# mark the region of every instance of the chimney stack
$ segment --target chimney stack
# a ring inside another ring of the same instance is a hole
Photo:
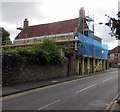
[[[85,12],[84,7],[81,7],[79,11],[79,18],[85,18]]]
[[[25,18],[23,28],[28,26],[29,22],[27,19],[28,18]]]
[[[86,18],[85,20],[86,16],[85,18],[85,12],[84,7],[81,7],[79,11],[79,19],[78,28],[78,32],[84,35],[88,36],[88,26],[86,22]]]

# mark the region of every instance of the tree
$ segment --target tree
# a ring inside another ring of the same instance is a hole
[[[105,24],[111,28],[111,33],[110,31],[111,36],[115,36],[116,38],[116,39],[120,40],[120,20],[118,19],[113,18],[108,16],[109,18],[109,19],[108,23]],[[120,10],[117,15],[118,15],[118,18],[120,18]]]
[[[5,45],[7,45],[12,43],[9,37],[10,35],[11,34],[2,27],[0,27],[0,37],[2,37],[2,43],[0,44]]]

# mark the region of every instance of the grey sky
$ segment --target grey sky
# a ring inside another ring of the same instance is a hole
[[[118,11],[120,11],[120,0],[118,3]]]
[[[31,18],[32,18],[32,17],[37,19],[40,20],[44,18],[44,15],[42,13],[39,9],[40,5],[42,5],[42,4],[40,1],[39,3],[35,2],[3,2],[2,5],[2,20],[5,22],[14,22],[22,19],[26,17]]]
[[[90,12],[94,13],[95,20],[95,24],[99,23],[97,22],[101,22],[105,23],[106,21],[105,13],[113,17],[116,16],[117,10],[118,10],[117,5],[118,7],[118,1],[116,0],[104,0],[104,2],[100,0],[96,1],[97,0],[2,0],[2,4],[0,6],[2,6],[2,25],[5,29],[9,31],[11,36],[9,37],[13,40],[18,33],[18,32],[16,29],[16,27],[21,27],[25,18],[28,18],[30,25],[35,25],[39,24],[48,23],[56,21],[61,21],[63,20],[75,18],[79,16],[79,11],[80,7],[85,7],[86,11],[86,15],[87,14],[89,10]],[[109,43],[112,45],[113,41],[115,43],[114,46],[117,43],[115,39],[115,38],[110,37],[108,34],[110,30],[105,26],[98,26],[96,25],[95,29],[97,36],[99,36],[103,39],[104,43]],[[40,2],[35,2],[35,1],[39,1]],[[112,48],[113,48],[113,46],[109,47]]]

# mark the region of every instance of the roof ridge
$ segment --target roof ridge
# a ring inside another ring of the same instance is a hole
[[[117,52],[115,53],[120,52],[119,50],[120,48],[119,44],[118,46],[117,46],[111,50],[110,49],[110,53],[114,53]]]
[[[37,37],[47,35],[56,34],[67,33],[74,32],[74,29],[77,25],[79,21],[77,20],[80,18],[75,18],[73,19],[72,19],[60,21],[49,23],[42,24],[30,26],[25,27],[21,32],[20,34],[19,32],[19,36],[16,38],[14,39],[19,39],[33,37]]]
[[[54,22],[46,23],[35,25],[28,26],[28,27],[32,27],[36,26],[45,25],[57,23],[62,22],[74,20],[79,18],[73,18],[75,19],[63,20]]]

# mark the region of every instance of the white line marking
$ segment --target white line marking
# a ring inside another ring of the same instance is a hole
[[[61,101],[62,100],[57,100],[53,102],[42,107],[36,110],[41,110],[49,106]]]
[[[108,78],[108,79],[101,81],[104,82],[105,82],[111,79],[114,79],[112,78]]]
[[[116,76],[112,77],[102,81],[103,82],[105,82],[111,79],[117,78],[119,76]]]
[[[98,84],[94,84],[94,85],[89,86],[78,91],[75,92],[78,93],[79,93],[83,91],[96,85]]]

